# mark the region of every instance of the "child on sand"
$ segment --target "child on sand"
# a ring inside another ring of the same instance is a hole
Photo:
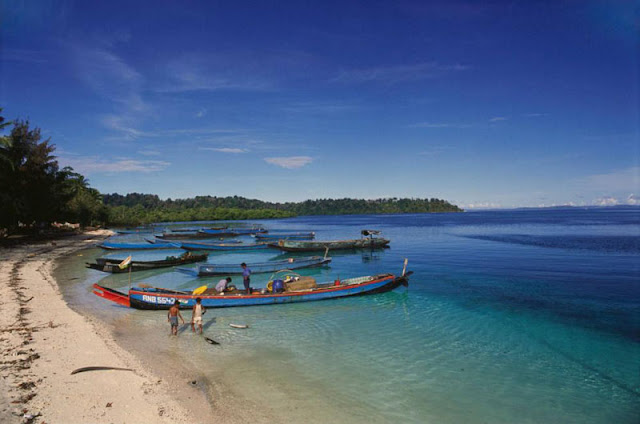
[[[168,322],[170,322],[172,335],[177,335],[178,325],[178,316],[184,325],[184,321],[185,322],[179,311],[179,302],[177,299],[169,310],[168,315]]]
[[[201,298],[196,298],[196,303],[193,307],[192,313],[191,326],[193,332],[195,332],[195,324],[197,324],[201,335],[203,331],[202,316],[207,310],[202,306],[201,302]]]

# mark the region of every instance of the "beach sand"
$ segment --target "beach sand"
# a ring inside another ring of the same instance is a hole
[[[0,369],[0,422],[5,423],[131,423],[193,423],[209,421],[212,415],[206,397],[196,389],[178,403],[174,394],[185,387],[184,381],[169,383],[144,369],[140,361],[116,344],[108,330],[98,322],[75,312],[67,306],[52,275],[55,259],[91,245],[111,235],[110,231],[98,230],[42,244],[28,244],[0,250],[0,350],[3,354]],[[128,368],[134,371],[113,370],[84,372],[71,375],[72,370],[90,366],[103,366]]]

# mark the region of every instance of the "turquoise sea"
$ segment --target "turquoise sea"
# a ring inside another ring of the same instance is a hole
[[[391,242],[390,249],[331,253],[333,261],[329,267],[299,271],[322,281],[386,272],[400,273],[404,257],[414,273],[408,287],[383,294],[302,304],[209,310],[205,316],[205,335],[221,343],[215,347],[187,330],[171,338],[165,312],[129,310],[91,295],[92,282],[127,290],[128,275],[109,275],[83,268],[83,262],[104,254],[99,248],[88,249],[61,261],[56,275],[71,306],[108,324],[120,345],[132,350],[159,374],[170,378],[169,369],[180,368],[182,374],[197,376],[199,390],[204,390],[215,407],[235,411],[254,408],[254,422],[431,423],[639,423],[640,412],[640,207],[535,209],[438,214],[297,217],[292,219],[255,221],[272,230],[316,231],[318,240],[358,238],[361,229],[380,229]],[[132,273],[133,285],[144,281],[155,286],[191,289],[220,278],[197,279],[173,269]],[[235,263],[284,258],[280,252],[271,249],[253,253],[212,253],[209,262]],[[134,253],[134,259],[162,257],[173,252]],[[269,273],[253,277],[253,287],[265,287]],[[250,324],[247,330],[231,329],[229,323]],[[125,258],[128,251],[109,254]],[[122,240],[134,240],[140,236],[123,236]]]

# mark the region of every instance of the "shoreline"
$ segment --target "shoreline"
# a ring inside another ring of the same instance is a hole
[[[130,422],[145,423],[166,422],[189,423],[204,421],[210,416],[210,404],[200,390],[192,390],[187,398],[176,399],[175,392],[183,389],[182,381],[171,383],[154,375],[139,359],[116,343],[113,335],[105,325],[72,309],[66,302],[53,275],[57,259],[87,247],[111,235],[111,231],[99,230],[38,244],[27,244],[0,249],[0,346],[2,353],[2,363],[0,367],[0,421],[8,423],[80,422]],[[125,367],[134,371],[110,370],[85,372],[71,375],[72,370],[89,366]]]

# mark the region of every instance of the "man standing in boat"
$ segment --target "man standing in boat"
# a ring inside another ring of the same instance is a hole
[[[246,291],[246,294],[250,295],[250,281],[251,269],[247,267],[247,264],[243,262],[241,265],[243,271],[242,273],[244,286]]]

